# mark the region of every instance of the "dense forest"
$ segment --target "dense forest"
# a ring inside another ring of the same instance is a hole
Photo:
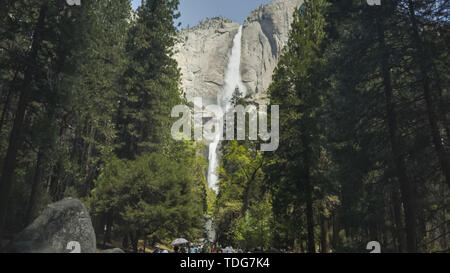
[[[267,93],[273,105],[280,105],[280,145],[276,152],[261,152],[257,141],[222,141],[218,194],[209,188],[206,179],[207,161],[204,156],[205,143],[190,141],[176,141],[171,136],[171,110],[176,105],[189,103],[180,96],[180,72],[173,56],[177,36],[178,0],[145,0],[136,12],[132,10],[129,0],[82,1],[82,6],[71,6],[60,0],[1,0],[0,29],[0,242],[6,241],[33,221],[47,204],[69,197],[79,198],[89,208],[99,244],[112,244],[137,253],[140,241],[149,246],[169,243],[173,238],[183,237],[193,241],[203,237],[204,216],[213,217],[217,230],[217,243],[250,251],[333,252],[364,252],[368,241],[379,241],[384,252],[449,252],[450,187],[450,51],[449,0],[383,0],[381,6],[371,6],[362,0],[308,0],[295,11],[288,44],[284,49]],[[232,104],[250,104],[255,103],[237,92]]]

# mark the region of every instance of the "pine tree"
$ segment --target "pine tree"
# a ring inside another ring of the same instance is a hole
[[[326,83],[320,79],[326,60],[323,54],[323,44],[326,38],[325,28],[326,24],[324,14],[328,6],[327,1],[306,1],[301,8],[296,10],[294,14],[294,20],[288,43],[276,69],[273,78],[274,82],[269,89],[271,103],[278,104],[282,110],[280,120],[280,129],[282,133],[280,141],[282,147],[276,153],[278,163],[274,167],[280,170],[285,169],[290,170],[286,173],[289,184],[293,182],[296,194],[304,196],[308,243],[308,252],[316,252],[314,228],[314,213],[313,209],[315,180],[314,173],[317,168],[320,155],[321,146],[320,142],[321,138],[320,120]],[[298,201],[294,201],[295,206],[299,206]],[[275,173],[275,178],[280,175]]]
[[[70,16],[65,3],[56,3],[56,1],[50,1],[36,2],[32,1],[29,5],[28,9],[32,11],[27,19],[33,22],[31,40],[24,42],[30,45],[22,57],[23,62],[21,67],[23,75],[21,78],[16,78],[14,84],[9,86],[10,89],[16,88],[18,99],[15,116],[9,138],[9,142],[3,165],[0,183],[1,200],[0,201],[0,238],[2,235],[2,230],[4,226],[8,207],[9,197],[13,183],[13,178],[17,165],[18,157],[18,152],[22,147],[24,140],[23,130],[26,125],[27,114],[27,110],[36,95],[36,91],[51,87],[51,81],[43,81],[44,75],[50,72],[53,75],[57,75],[62,72],[52,70],[52,65],[58,67],[64,66],[71,54],[72,49],[79,45],[73,38],[66,35],[74,29],[76,23],[68,18]],[[49,64],[45,61],[52,59],[56,62]],[[26,31],[26,24],[22,30]]]
[[[127,46],[128,66],[123,77],[123,92],[120,98],[120,106],[117,119],[120,141],[118,151],[120,157],[131,158],[145,152],[161,151],[167,149],[168,141],[170,141],[170,114],[172,107],[180,103],[179,79],[180,75],[176,61],[172,58],[175,41],[176,28],[173,21],[180,15],[176,12],[178,5],[178,0],[169,0],[165,1],[155,0],[144,1],[143,6],[139,7],[137,15],[138,19],[130,30]]]

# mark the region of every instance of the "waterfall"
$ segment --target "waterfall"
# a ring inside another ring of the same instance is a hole
[[[221,94],[218,96],[218,100],[217,102],[225,112],[228,110],[231,105],[230,101],[232,97],[236,87],[238,87],[241,93],[245,96],[246,94],[246,89],[241,79],[240,71],[241,55],[241,46],[242,30],[242,26],[240,26],[239,30],[235,37],[234,37],[232,50],[225,74],[224,87]]]
[[[229,61],[225,72],[224,87],[221,93],[217,97],[217,105],[221,107],[225,114],[232,106],[230,101],[237,86],[244,97],[246,94],[246,89],[241,79],[240,71],[241,53],[242,25],[240,26],[238,31],[233,40],[233,45]],[[223,135],[223,128],[219,128],[216,132],[213,142],[209,146],[209,155],[208,159],[209,163],[208,174],[208,183],[209,187],[218,192],[218,183],[217,168],[219,164],[219,160],[217,152],[218,145]]]

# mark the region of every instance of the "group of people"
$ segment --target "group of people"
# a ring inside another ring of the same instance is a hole
[[[188,254],[195,253],[244,253],[243,249],[234,249],[230,246],[223,248],[222,245],[209,243],[201,244],[186,243],[186,244],[174,246],[174,253],[190,253]],[[264,253],[268,251],[261,248],[256,248],[251,251],[245,251],[245,253]],[[169,253],[169,250],[163,250],[158,245],[153,253]],[[278,253],[285,253],[287,249],[283,249],[279,250],[272,250],[269,252]]]
[[[155,253],[169,253],[168,250],[162,249],[158,247],[152,252]]]
[[[231,247],[222,248],[220,245],[216,244],[210,244],[206,243],[208,244],[198,245],[191,244],[187,245],[188,244],[174,247],[174,252],[177,253],[242,253],[244,252],[240,249],[236,249],[236,250]]]

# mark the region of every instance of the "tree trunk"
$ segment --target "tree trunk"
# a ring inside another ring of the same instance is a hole
[[[445,252],[447,252],[449,251],[448,238],[448,222],[446,218],[446,214],[447,212],[445,208],[444,207],[443,214],[443,218],[444,222],[442,228],[442,232],[443,236],[442,241],[442,245]]]
[[[12,96],[12,90],[11,86],[8,90],[8,91],[6,99],[2,113],[0,120],[0,140],[2,135],[2,130],[7,116],[9,111],[9,106],[11,102]],[[14,77],[12,81],[13,83],[16,82],[18,74],[18,70],[16,70]]]
[[[311,183],[311,173],[310,175],[312,148],[311,150],[309,136],[305,134],[302,134],[301,137],[302,144],[304,149],[302,157],[303,172],[301,176],[302,178],[299,184],[304,186],[304,189],[300,190],[304,191],[306,202],[306,208],[305,215],[306,213],[307,235],[307,249],[309,253],[316,253],[315,247],[314,228],[313,205],[313,189]]]
[[[125,235],[122,241],[122,247],[126,250],[128,249],[129,245],[129,240],[128,235]]]
[[[330,253],[329,240],[329,218],[323,215],[322,216],[321,230],[322,232],[322,239],[321,241],[322,245],[321,250],[322,248],[322,253]]]
[[[441,231],[443,235],[442,240],[442,247],[444,251],[444,252],[448,253],[450,249],[449,250],[448,237],[448,222],[449,222],[447,218],[447,207],[444,206],[442,212],[442,220],[443,222]],[[442,191],[444,194],[444,196],[447,196],[447,189],[445,185],[442,185]]]
[[[417,242],[416,233],[416,212],[414,203],[412,186],[407,176],[403,157],[400,146],[396,112],[390,71],[389,56],[385,43],[385,39],[384,28],[381,21],[377,20],[378,39],[379,41],[381,53],[381,65],[384,89],[385,94],[387,123],[388,127],[390,144],[394,159],[395,168],[400,185],[400,189],[402,194],[402,198],[405,208],[407,243],[408,252],[416,253],[417,249],[416,246]],[[382,15],[377,18],[383,18]]]
[[[264,159],[262,159],[259,165],[255,169],[252,173],[251,177],[248,180],[245,186],[243,194],[242,203],[243,203],[241,211],[242,215],[246,216],[245,215],[249,205],[250,194],[250,190],[252,189],[256,174],[257,174],[258,170],[262,168],[264,163]]]
[[[303,174],[305,189],[306,208],[307,228],[307,234],[308,239],[307,241],[308,247],[308,252],[315,253],[315,246],[314,229],[313,206],[313,189],[311,184],[310,169],[311,155],[312,153],[310,145],[309,137],[305,135],[302,135],[302,140],[305,151],[303,152],[303,156],[304,174]]]
[[[307,187],[306,198],[306,211],[307,223],[308,243],[308,252],[313,253],[315,253],[315,249],[314,228],[313,210],[312,191],[312,187],[311,187],[309,179],[307,179],[306,184],[307,182],[306,189]]]
[[[86,154],[84,164],[84,176],[85,180],[84,189],[84,196],[88,196],[91,190],[92,185],[90,177],[90,168],[89,161],[91,157],[92,149],[93,146],[92,141],[95,137],[95,130],[94,126],[91,125],[89,130],[89,136],[90,138],[88,144],[87,143]]]
[[[139,236],[139,232],[131,232],[129,233],[130,237],[131,245],[134,253],[138,253],[138,248]]]
[[[394,230],[394,235],[396,239],[398,247],[398,251],[403,254],[406,250],[406,239],[404,235],[403,228],[402,220],[401,203],[400,199],[399,192],[397,185],[394,185],[392,190],[393,212],[394,221],[395,225]]]
[[[43,163],[44,157],[44,153],[40,150],[38,153],[37,158],[34,176],[33,179],[31,192],[25,220],[25,225],[26,225],[30,224],[33,218],[34,214],[36,210],[37,202],[39,200],[41,188],[41,176],[42,172],[41,171]]]
[[[29,98],[34,71],[34,65],[27,65],[24,75],[24,80],[22,85],[17,109],[6,155],[4,162],[0,183],[0,239],[3,235],[3,229],[5,224],[10,191],[12,186],[13,178],[17,163],[17,153],[21,146],[23,141],[22,136],[22,129]],[[41,45],[41,33],[43,30],[45,19],[47,15],[47,4],[44,3],[40,9],[39,16],[32,40],[31,50],[27,59],[27,64],[34,64]]]
[[[52,175],[50,179],[49,192],[53,202],[55,202],[59,200],[59,191],[60,193],[59,186],[59,181],[60,173],[62,168],[62,164],[59,159],[58,161],[54,167],[53,168]]]
[[[111,210],[107,213],[106,220],[106,228],[104,232],[103,245],[106,246],[106,244],[111,242],[111,234],[113,223],[113,210]]]
[[[299,245],[299,249],[300,253],[304,253],[305,251],[304,245],[303,241],[304,241],[303,237],[300,237]]]
[[[339,232],[340,228],[339,227],[338,218],[335,211],[335,213],[333,213],[332,219],[333,237],[333,248],[336,249],[340,243]]]

